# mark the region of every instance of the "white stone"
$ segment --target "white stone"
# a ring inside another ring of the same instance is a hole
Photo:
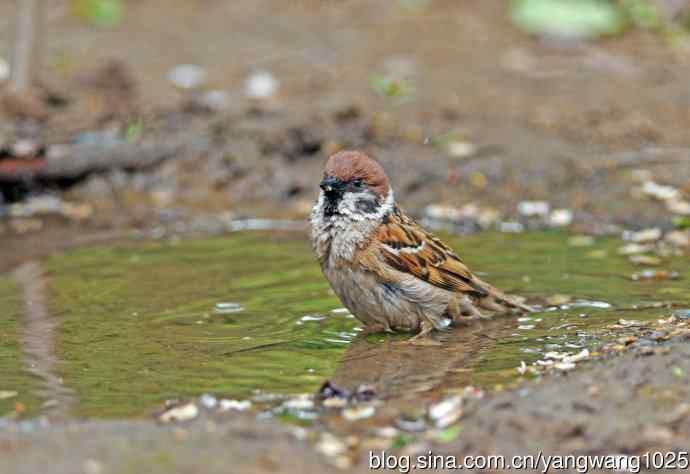
[[[269,71],[257,71],[248,77],[245,82],[245,92],[248,97],[255,99],[268,99],[274,96],[277,92],[279,86],[279,82]]]
[[[521,215],[529,217],[536,216],[545,216],[549,213],[550,209],[550,203],[543,201],[523,201],[518,204],[518,211]]]
[[[662,235],[661,229],[657,228],[650,228],[635,232],[631,233],[627,236],[627,240],[638,243],[645,243],[654,242],[660,239]]]
[[[4,81],[10,78],[10,67],[8,63],[4,58],[0,57],[0,81]]]
[[[676,199],[671,199],[666,202],[666,206],[669,211],[675,214],[684,215],[690,215],[690,202],[684,200]]]
[[[660,185],[652,181],[647,181],[643,183],[642,192],[647,195],[660,200],[668,200],[673,199],[677,197],[679,193],[677,189],[671,186]]]
[[[241,400],[221,399],[219,403],[219,409],[222,411],[228,411],[232,410],[239,411],[245,411],[251,408],[252,402],[248,400]]]
[[[573,220],[573,212],[568,209],[554,209],[550,214],[548,220],[549,225],[556,227],[565,227],[571,224]]]
[[[205,69],[200,66],[192,64],[180,64],[171,69],[168,74],[168,79],[177,87],[184,89],[191,89],[200,87],[207,81],[207,74]]]

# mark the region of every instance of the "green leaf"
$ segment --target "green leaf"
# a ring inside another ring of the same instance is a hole
[[[447,428],[439,432],[436,437],[436,440],[441,443],[449,443],[455,441],[459,437],[461,430],[461,425],[456,425]]]
[[[143,121],[139,118],[138,120],[129,124],[126,130],[125,135],[125,140],[129,143],[134,143],[139,141],[143,135],[144,129]]]
[[[411,81],[403,79],[392,79],[384,77],[380,75],[373,75],[370,79],[370,85],[374,91],[380,95],[392,100],[399,101],[403,101],[411,99],[414,94],[414,86]]]
[[[516,26],[532,34],[572,38],[591,38],[619,33],[625,28],[625,17],[618,8],[610,3],[596,0],[514,0],[511,9],[511,19]]]
[[[677,216],[679,217],[674,217],[672,221],[674,226],[679,229],[690,229],[690,217],[686,216]]]
[[[121,0],[73,0],[76,14],[91,23],[97,26],[115,26],[121,22],[123,15],[123,8]]]
[[[649,0],[620,0],[621,7],[635,25],[642,28],[653,29],[661,27],[661,18],[658,10],[655,4]]]
[[[406,434],[400,434],[394,438],[391,444],[390,449],[400,449],[409,444],[413,443],[417,439],[413,436]]]

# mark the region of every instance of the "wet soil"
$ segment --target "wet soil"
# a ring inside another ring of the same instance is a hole
[[[254,473],[337,472],[291,433],[291,429],[283,425],[256,420],[253,416],[235,416],[220,419],[207,417],[200,418],[191,423],[174,427],[157,425],[153,422],[134,421],[92,422],[72,422],[37,430],[33,433],[24,433],[14,427],[5,428],[0,433],[0,451],[3,457],[2,472],[17,474],[44,472],[45,466],[50,465],[50,472],[60,474],[88,472],[139,473],[220,473],[237,472]]]
[[[690,440],[690,424],[687,401],[690,394],[687,379],[690,350],[687,336],[666,346],[669,352],[646,356],[634,351],[621,357],[599,364],[592,364],[580,371],[571,374],[556,376],[534,385],[527,385],[515,391],[499,394],[486,403],[478,403],[467,415],[467,420],[455,449],[466,452],[521,454],[542,449],[553,454],[642,454],[648,451],[683,451]]]
[[[148,170],[86,173],[65,197],[94,207],[86,222],[101,227],[193,221],[203,213],[305,217],[326,155],[341,147],[364,148],[382,161],[391,175],[401,203],[418,215],[429,203],[442,202],[457,206],[472,202],[500,210],[506,216],[515,216],[517,200],[538,199],[576,211],[576,222],[587,228],[607,221],[637,227],[652,224],[669,225],[670,217],[660,203],[631,196],[635,169],[648,169],[658,181],[680,187],[689,185],[688,146],[690,142],[687,83],[690,67],[682,42],[672,46],[650,32],[634,32],[594,44],[539,40],[520,33],[509,24],[504,2],[436,2],[429,8],[384,2],[320,2],[307,0],[286,5],[269,2],[145,2],[129,5],[126,21],[114,29],[97,30],[79,23],[59,1],[49,12],[46,83],[67,98],[67,106],[52,111],[50,120],[35,128],[8,120],[0,136],[5,143],[27,136],[44,144],[61,144],[125,131],[132,124],[143,123],[142,139],[147,146],[178,146],[174,160]],[[199,92],[176,90],[165,77],[174,65],[189,62],[201,65],[209,76],[206,88],[228,91],[229,106],[215,113],[198,105]],[[273,100],[256,102],[244,96],[244,82],[252,70],[270,70],[282,85]],[[382,97],[372,89],[372,79],[381,75],[411,82],[414,91],[402,99]],[[442,143],[450,137],[470,144],[476,151],[463,158],[449,156]],[[12,6],[4,5],[0,14],[9,19]],[[57,180],[52,186],[74,185]]]

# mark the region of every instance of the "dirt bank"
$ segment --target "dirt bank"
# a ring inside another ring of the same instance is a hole
[[[562,43],[531,38],[515,29],[508,20],[505,2],[434,2],[432,8],[406,8],[402,2],[348,2],[342,5],[310,1],[276,5],[269,2],[211,2],[201,5],[152,1],[128,5],[126,21],[113,29],[89,29],[57,5],[48,16],[48,56],[57,59],[43,76],[49,87],[64,99],[51,108],[48,121],[28,124],[7,108],[0,143],[10,151],[18,139],[46,146],[67,144],[76,148],[52,150],[70,164],[85,153],[82,147],[104,147],[106,156],[121,146],[123,155],[137,156],[133,144],[142,147],[142,156],[154,150],[153,166],[114,163],[64,178],[48,177],[9,183],[5,198],[25,197],[49,187],[77,206],[67,217],[94,227],[192,225],[205,215],[304,217],[313,199],[325,156],[341,147],[363,148],[378,157],[390,172],[401,203],[419,216],[430,203],[444,203],[458,208],[471,202],[510,218],[517,216],[516,201],[537,199],[575,211],[575,224],[584,229],[611,222],[636,227],[654,224],[669,226],[673,214],[658,200],[642,198],[638,190],[640,178],[683,188],[690,182],[687,83],[690,67],[681,46],[673,47],[651,32],[636,31],[599,43]],[[189,62],[203,67],[208,78],[197,90],[187,91],[174,87],[166,75],[178,64]],[[268,70],[280,84],[276,94],[266,101],[247,97],[245,80],[256,70]],[[225,105],[210,108],[204,98],[208,90],[226,93]],[[398,92],[381,91],[380,78],[405,85]],[[31,232],[39,224],[15,223],[8,231]],[[27,163],[10,163],[5,156],[6,168],[14,172]],[[5,4],[0,12],[8,19],[12,8]]]

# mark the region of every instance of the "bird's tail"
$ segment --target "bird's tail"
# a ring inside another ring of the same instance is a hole
[[[530,313],[536,310],[518,300],[518,297],[507,295],[501,291],[485,282],[480,280],[485,289],[488,294],[486,296],[478,298],[477,303],[478,306],[484,309],[495,312],[506,312],[506,310],[516,310],[520,312]]]

